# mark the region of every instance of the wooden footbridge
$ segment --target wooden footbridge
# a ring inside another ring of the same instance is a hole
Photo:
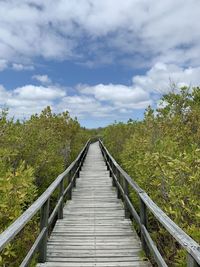
[[[92,143],[90,140],[85,146],[77,158],[50,186],[13,224],[0,235],[0,251],[11,241],[38,212],[40,212],[40,232],[29,252],[20,266],[29,266],[34,255],[38,253],[38,267],[83,267],[90,267],[94,266],[99,267],[115,267],[119,266],[126,267],[133,266],[144,267],[151,266],[150,261],[144,259],[144,255],[143,250],[149,258],[153,259],[158,266],[166,267],[167,265],[157,248],[148,231],[148,215],[147,211],[148,209],[163,226],[187,252],[187,267],[193,267],[200,266],[200,246],[178,227],[148,196],[115,161],[104,146],[101,141]],[[138,214],[129,197],[131,189],[137,193],[140,203],[140,210]],[[59,196],[54,209],[50,208],[50,199],[53,193],[57,188],[59,191]],[[137,223],[140,230],[140,239],[132,225],[132,220]]]

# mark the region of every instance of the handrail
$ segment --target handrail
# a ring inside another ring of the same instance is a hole
[[[101,140],[99,140],[100,147],[111,177],[113,178],[113,183],[117,188],[118,192],[118,196],[123,198],[125,206],[125,214],[128,218],[130,212],[135,220],[139,225],[141,233],[141,239],[143,248],[148,255],[150,249],[150,251],[158,265],[162,267],[167,266],[167,265],[158,250],[150,236],[147,229],[147,213],[146,208],[148,208],[151,212],[162,225],[170,234],[187,252],[187,267],[195,267],[200,266],[200,245],[195,241],[188,235],[177,225],[155,204],[145,191],[140,188],[137,184],[119,165],[111,155],[106,148]],[[137,194],[140,200],[140,217],[138,214],[132,204],[129,198],[129,193],[128,186],[130,186]],[[122,177],[123,181],[120,181]]]
[[[63,217],[63,213],[62,209],[65,196],[68,194],[70,199],[72,189],[76,183],[76,179],[79,175],[79,173],[88,150],[89,145],[91,141],[89,139],[77,157],[64,172],[59,175],[39,198],[19,217],[2,233],[0,235],[0,253],[9,242],[15,238],[15,237],[33,217],[41,209],[40,221],[40,232],[35,242],[24,260],[20,266],[28,266],[29,263],[39,246],[41,246],[39,261],[44,263],[46,260],[46,250],[48,233],[48,229],[51,225],[55,216],[58,215],[58,219]],[[49,216],[49,206],[50,198],[54,192],[58,187],[60,188],[59,197],[57,201],[57,204],[51,214]],[[66,189],[64,189],[64,181],[65,177],[68,183]]]

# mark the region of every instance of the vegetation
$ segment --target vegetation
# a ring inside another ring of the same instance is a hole
[[[0,115],[0,197],[1,201],[0,206],[0,230],[1,232],[7,228],[51,183],[75,158],[83,146],[90,136],[90,131],[81,128],[76,119],[72,119],[67,112],[60,114],[53,114],[49,106],[39,114],[33,115],[30,119],[23,122],[17,121],[13,119],[8,119],[8,112],[4,109]],[[18,266],[35,238],[38,228],[38,219],[37,215],[18,236],[14,242],[7,246],[0,258],[0,266]]]
[[[172,92],[162,97],[162,108],[154,110],[150,107],[146,110],[144,120],[140,122],[129,120],[127,124],[121,123],[116,123],[107,127],[104,132],[104,143],[112,154],[129,174],[150,196],[169,216],[173,220],[187,233],[196,241],[200,243],[200,205],[199,201],[200,189],[200,91],[199,87],[191,89],[186,87],[181,89],[179,93]],[[150,221],[152,236],[158,245],[161,252],[166,258],[169,266],[184,266],[185,258],[184,251],[179,249],[177,244],[152,217]],[[136,196],[131,192],[132,202],[137,203]]]
[[[23,122],[8,118],[8,112],[4,109],[0,115],[0,228],[1,232],[9,226],[51,183],[75,158],[88,138],[93,135],[103,134],[104,142],[109,151],[130,175],[170,217],[194,239],[200,243],[199,223],[200,219],[200,206],[199,201],[200,185],[200,88],[182,88],[179,93],[172,92],[162,97],[162,106],[155,111],[150,107],[146,110],[143,122],[130,120],[126,123],[115,123],[105,128],[90,131],[80,127],[77,120],[71,118],[67,111],[61,114],[53,114],[49,106],[39,114],[33,115],[30,119]],[[38,219],[36,215],[34,218],[17,237],[14,242],[8,245],[0,257],[0,266],[18,266],[33,242],[38,231]],[[151,233],[161,252],[166,258],[169,266],[184,266],[185,258],[184,252],[163,228],[155,221],[154,216],[150,217]],[[137,196],[131,191],[131,199],[137,207]]]

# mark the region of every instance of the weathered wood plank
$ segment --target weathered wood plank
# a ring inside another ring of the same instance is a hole
[[[47,261],[46,265],[37,265],[42,267],[81,266],[104,266],[109,267],[124,266],[150,266],[148,262],[144,262],[140,257],[141,243],[136,233],[132,228],[131,220],[124,218],[124,208],[121,200],[117,199],[116,190],[112,185],[112,181],[100,151],[97,143],[90,146],[85,162],[80,173],[80,177],[77,181],[75,190],[73,188],[72,200],[68,201],[63,210],[63,220],[58,220],[48,241],[47,250]]]
[[[97,257],[93,258],[89,257],[88,258],[80,257],[48,257],[49,261],[66,262],[81,262],[79,263],[86,262],[96,262],[94,263],[101,262],[120,262],[138,262],[142,259],[139,258],[141,257],[133,256],[115,257],[117,256],[113,257]]]
[[[80,245],[74,246],[67,244],[53,243],[49,243],[48,246],[49,251],[53,250],[53,251],[58,249],[59,250],[64,250],[71,251],[75,250],[76,251],[88,250],[111,251],[119,251],[137,249],[141,249],[141,246],[137,244],[134,244],[121,246],[121,244],[113,245],[112,246],[108,245],[100,245],[96,246],[95,244],[86,247],[85,245]]]
[[[147,262],[143,262],[139,261],[141,262],[119,262],[121,263],[116,262],[112,262],[92,263],[86,263],[82,262],[76,263],[68,262],[70,263],[62,262],[50,262],[43,264],[39,264],[36,266],[41,267],[150,267],[151,265]]]

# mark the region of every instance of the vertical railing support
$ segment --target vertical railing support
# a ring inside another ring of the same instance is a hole
[[[48,227],[49,208],[49,204],[50,200],[48,199],[43,205],[41,209],[40,222],[40,231],[42,231],[45,227],[46,229],[46,231],[42,240],[40,244],[39,253],[39,263],[43,263],[46,262],[47,251],[47,247],[48,231],[47,229]]]
[[[114,174],[116,177],[116,170],[114,165],[112,161],[110,159],[110,164],[112,171],[112,172],[110,170],[110,177],[112,177],[112,186],[116,187],[116,183],[114,178]],[[111,173],[113,172],[113,174]]]
[[[76,187],[76,175],[75,175],[73,183],[73,187]]]
[[[80,176],[80,162],[77,162],[76,170],[77,168],[78,170],[77,171],[76,178],[79,178]]]
[[[123,182],[124,186],[124,192],[127,197],[129,197],[129,192],[128,183],[126,179],[124,178]],[[124,200],[125,215],[125,218],[130,218],[130,214],[128,206],[126,201]]]
[[[58,219],[63,219],[63,206],[64,202],[63,204],[64,198],[63,200],[64,186],[64,179],[62,179],[61,183],[60,181],[59,196],[59,201],[62,197],[62,199],[58,212]]]
[[[145,238],[142,231],[142,226],[145,226],[147,229],[147,211],[146,206],[142,199],[140,197],[140,215],[141,231],[141,240],[143,249],[147,255],[148,253],[148,247],[146,243]]]
[[[120,180],[121,178],[120,177],[121,175],[118,169],[116,171],[116,176],[119,184],[120,184]],[[117,185],[117,198],[120,199],[121,198],[121,194],[119,189]]]
[[[200,265],[197,264],[197,263],[189,253],[187,255],[187,267],[199,267]]]
[[[73,168],[73,173],[72,177],[74,177],[73,186],[74,187],[76,187],[76,176],[77,178],[76,169],[76,163]]]
[[[68,176],[68,180],[70,185],[72,178],[72,171],[70,169]],[[71,200],[72,198],[72,186],[71,186],[68,193],[68,199]]]
[[[112,163],[110,159],[109,160],[109,166],[110,164],[109,172],[109,176],[113,178],[112,175],[112,170],[111,172],[112,168]]]
[[[106,160],[107,166],[107,170],[109,170],[109,158],[107,154],[106,155]]]
[[[83,163],[85,159],[85,156],[87,155],[83,155],[83,157],[80,162],[80,166],[79,171],[81,171],[83,164]],[[84,151],[84,153],[85,153],[85,152]]]

